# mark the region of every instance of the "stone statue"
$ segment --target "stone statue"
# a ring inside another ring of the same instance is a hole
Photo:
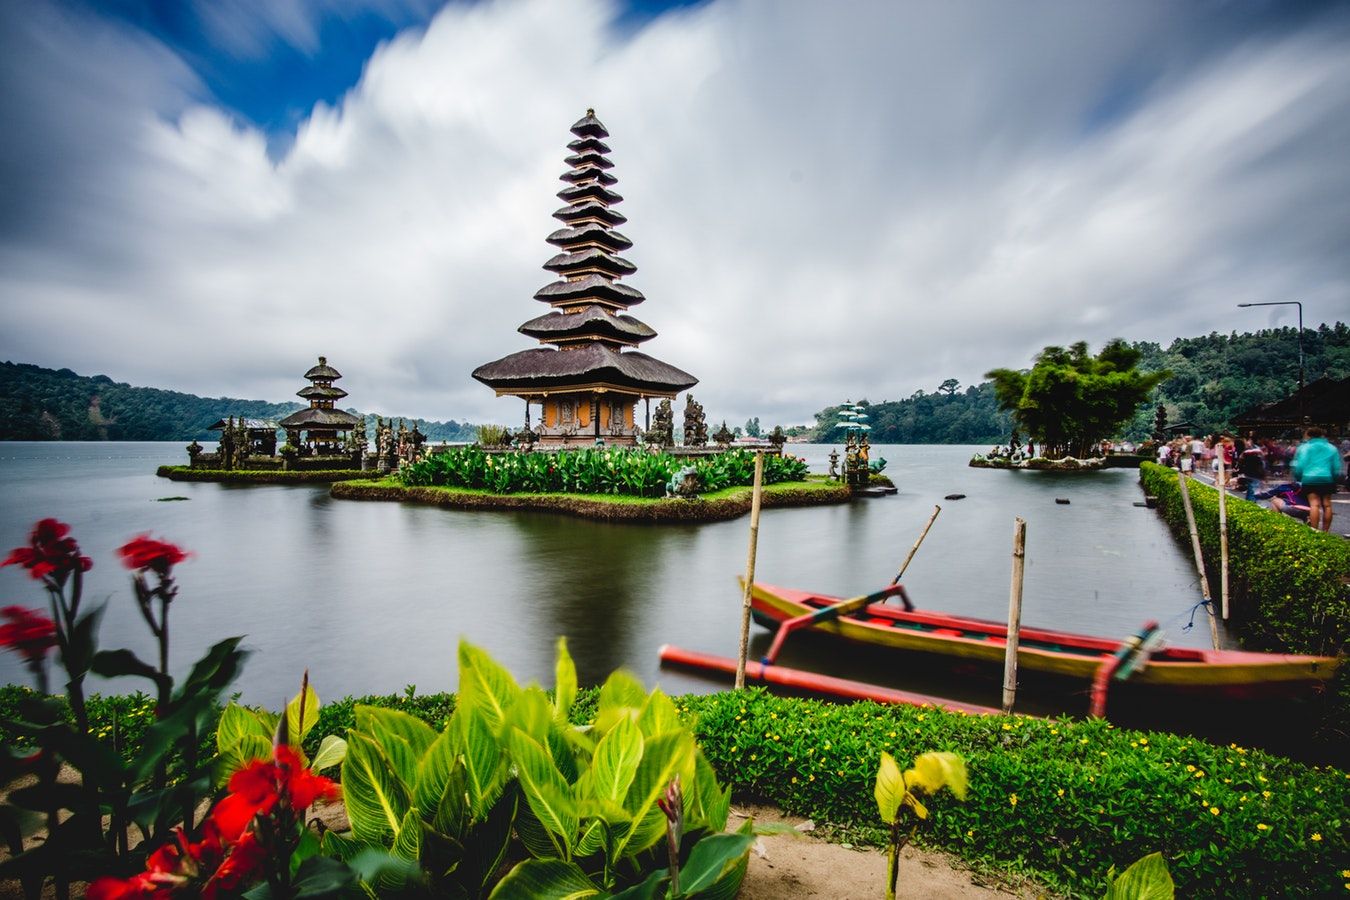
[[[781,451],[786,442],[786,436],[781,425],[776,425],[768,439],[771,445]]]
[[[673,422],[673,412],[670,398],[664,398],[658,405],[652,424],[647,436],[648,444],[661,449],[668,449],[674,445]]]
[[[1152,437],[1154,441],[1161,442],[1166,440],[1166,430],[1167,414],[1165,406],[1162,402],[1159,402],[1156,407],[1153,433]]]
[[[230,415],[221,432],[219,455],[221,469],[233,469],[234,453],[234,418]]]
[[[667,485],[667,497],[680,497],[686,499],[696,499],[699,491],[699,481],[696,468],[692,466],[685,466],[674,473]]]
[[[837,479],[839,475],[838,469],[839,455],[838,451],[832,448],[829,457],[829,466],[827,476],[832,479]]]
[[[735,435],[729,428],[724,419],[719,429],[713,436],[713,440],[717,443],[720,448],[724,450],[728,448],[735,439]]]
[[[366,419],[364,414],[350,433],[349,444],[349,448],[358,459],[365,454],[368,448],[368,441]]]
[[[706,447],[708,438],[703,406],[693,399],[692,394],[688,394],[684,414],[684,446],[689,447]]]
[[[203,448],[195,438],[186,448],[190,462],[190,467],[196,467],[198,463],[198,459],[203,450]]]

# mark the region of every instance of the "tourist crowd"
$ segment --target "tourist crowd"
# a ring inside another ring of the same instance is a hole
[[[1246,500],[1269,500],[1272,508],[1307,522],[1314,528],[1329,532],[1333,513],[1331,497],[1350,475],[1350,437],[1343,438],[1337,447],[1330,442],[1321,428],[1313,427],[1307,430],[1302,441],[1259,438],[1250,433],[1245,437],[1222,433],[1207,436],[1182,435],[1169,442],[1159,444],[1156,451],[1158,463],[1189,472],[1208,470],[1214,474],[1215,482],[1226,489],[1243,491]],[[1268,480],[1274,483],[1269,489],[1263,489]]]

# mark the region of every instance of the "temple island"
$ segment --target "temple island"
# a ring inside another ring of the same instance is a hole
[[[242,419],[219,422],[220,450],[211,455],[195,444],[189,450],[191,465],[164,474],[189,480],[246,480],[255,473],[277,471],[304,481],[306,472],[331,474],[334,496],[353,499],[410,500],[460,508],[538,508],[592,517],[653,521],[726,519],[748,510],[755,465],[752,451],[733,447],[734,435],[725,423],[710,435],[703,408],[688,391],[699,382],[694,376],[639,349],[657,336],[654,329],[628,312],[647,298],[626,281],[638,268],[622,255],[633,243],[617,229],[625,223],[604,124],[589,110],[572,126],[559,197],[565,205],[552,214],[562,225],[545,238],[557,251],[542,267],[557,277],[533,294],[549,311],[523,323],[517,331],[540,344],[479,366],[471,376],[497,393],[524,400],[524,425],[515,431],[484,426],[474,447],[430,446],[418,431],[377,421],[374,450],[369,450],[365,420],[336,407],[348,393],[334,384],[343,376],[323,358],[303,376],[310,383],[297,394],[310,405],[275,423]],[[786,436],[779,427],[762,446],[766,505],[801,505],[840,502],[874,490],[864,434],[850,445],[843,472],[811,477],[804,460],[782,454]],[[684,395],[682,439],[678,443],[673,402]],[[286,444],[275,449],[276,429],[286,433]]]

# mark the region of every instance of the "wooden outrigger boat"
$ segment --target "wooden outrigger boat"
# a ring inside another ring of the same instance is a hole
[[[1343,660],[1333,657],[1174,647],[1153,650],[1146,639],[1156,624],[1125,641],[1024,626],[1019,631],[1018,668],[1076,679],[1099,688],[1104,707],[1104,676],[1128,674],[1131,683],[1169,691],[1207,694],[1232,698],[1296,695],[1329,680]],[[789,632],[806,626],[850,641],[980,663],[1003,664],[1007,631],[1006,623],[914,609],[900,584],[850,602],[831,596],[755,582],[752,588],[752,615],[759,624],[779,632],[763,663],[772,663]],[[903,599],[906,609],[882,605],[889,595]]]

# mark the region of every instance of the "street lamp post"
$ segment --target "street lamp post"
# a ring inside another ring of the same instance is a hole
[[[1298,328],[1297,341],[1299,356],[1299,408],[1301,424],[1306,424],[1306,418],[1303,411],[1304,367],[1304,355],[1302,339],[1303,326],[1302,305],[1300,301],[1272,301],[1268,302],[1249,302],[1236,304],[1242,308],[1263,306],[1286,305],[1295,305],[1298,310]]]

